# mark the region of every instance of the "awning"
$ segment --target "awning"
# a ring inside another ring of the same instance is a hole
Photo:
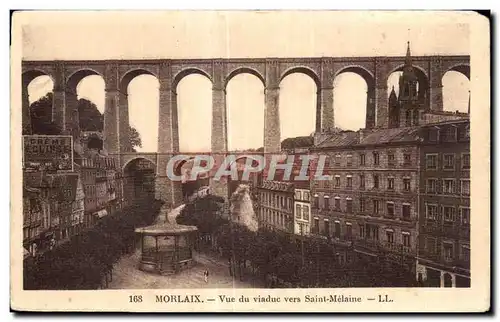
[[[96,215],[100,218],[101,218],[107,215],[108,214],[106,209],[101,209],[103,210],[100,210],[97,212],[93,214]]]

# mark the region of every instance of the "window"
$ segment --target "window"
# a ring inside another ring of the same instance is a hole
[[[455,191],[455,180],[453,179],[444,179],[443,182],[443,193],[449,194],[453,194]]]
[[[394,190],[394,178],[388,178],[387,185],[388,190]]]
[[[437,142],[439,139],[439,129],[435,128],[429,130],[429,140],[433,142]]]
[[[339,197],[335,197],[335,207],[334,205],[335,210],[340,211],[340,199]]]
[[[460,208],[460,212],[461,222],[462,225],[466,225],[470,224],[470,208]]]
[[[470,154],[466,153],[468,154],[462,154],[462,169],[470,169]]]
[[[468,179],[462,179],[461,182],[461,194],[464,195],[469,195],[470,193],[470,180]]]
[[[308,191],[304,191],[303,194],[303,200],[306,201],[310,201],[310,193]]]
[[[456,141],[457,139],[457,127],[456,127],[452,125],[447,127],[446,127],[443,132],[443,141],[452,142]]]
[[[378,189],[379,187],[379,176],[377,175],[373,175],[373,187],[374,189]]]
[[[454,169],[455,159],[455,155],[453,154],[444,154],[443,157],[443,169],[448,170],[452,170]]]
[[[411,154],[407,153],[406,152],[403,156],[404,160],[404,165],[407,166],[411,165]]]
[[[389,244],[393,244],[394,242],[394,232],[391,230],[386,230],[386,239]]]
[[[360,165],[363,166],[365,165],[365,154],[363,153],[359,155],[360,161]]]
[[[295,199],[297,200],[301,200],[301,191],[297,190],[295,192]]]
[[[352,188],[352,176],[348,175],[347,178],[347,188]]]
[[[460,256],[461,260],[466,261],[470,261],[470,246],[468,245],[462,245],[461,249],[461,253]]]
[[[409,191],[411,190],[410,179],[408,178],[403,178],[403,187],[404,191]]]
[[[336,238],[340,238],[341,232],[340,222],[339,221],[335,221],[335,236]]]
[[[406,247],[411,247],[410,237],[410,233],[408,232],[402,232],[403,246]]]
[[[336,188],[340,188],[340,176],[336,175],[335,178],[335,186]]]
[[[437,154],[426,154],[426,167],[428,170],[437,169]]]
[[[395,155],[391,153],[389,154],[388,155],[388,165],[390,166],[394,166],[395,164]]]
[[[330,227],[328,219],[324,219],[324,235],[328,237],[330,236]]]
[[[387,216],[390,217],[394,217],[394,203],[390,202],[388,202],[387,205]]]
[[[373,213],[375,214],[379,214],[379,200],[373,200]]]
[[[348,222],[346,224],[346,234],[345,234],[347,239],[349,240],[352,239],[352,224]]]
[[[359,201],[359,210],[361,213],[365,211],[365,199],[361,198]]]
[[[436,220],[437,218],[437,205],[428,205],[430,204],[426,205],[426,218],[432,220]]]
[[[448,242],[444,242],[443,245],[443,256],[445,261],[452,261],[453,259],[453,244]]]
[[[297,219],[301,219],[302,216],[301,211],[301,205],[297,204],[296,207],[296,213],[295,215]]]
[[[319,208],[319,198],[317,194],[315,196],[314,194],[313,207],[315,208]]]
[[[335,156],[335,164],[336,166],[340,166],[341,164],[341,156],[342,155],[338,154]]]
[[[427,190],[426,188],[427,193],[434,193],[436,192],[437,180],[438,179],[427,179]]]
[[[308,205],[303,205],[302,208],[302,218],[305,220],[309,221],[309,218],[310,210]]]
[[[411,216],[411,206],[408,204],[403,204],[402,207],[402,214],[403,220],[409,220]]]
[[[319,232],[319,220],[318,218],[314,218],[314,232],[317,233]]]
[[[374,164],[375,166],[379,165],[379,156],[378,152],[373,152],[373,156]]]
[[[360,238],[365,238],[365,228],[363,224],[359,224],[359,234]]]
[[[425,242],[425,248],[429,254],[436,254],[437,252],[437,239],[434,237],[426,237]]]
[[[352,155],[348,154],[350,155],[347,155],[347,166],[352,166]]]
[[[443,206],[443,215],[444,221],[449,222],[453,222],[454,220],[454,216],[455,208],[453,207],[447,206]]]
[[[352,199],[348,198],[346,200],[346,212],[349,213],[353,213],[352,204]]]
[[[365,188],[365,178],[364,174],[362,174],[359,176],[360,182],[360,189],[364,190]]]

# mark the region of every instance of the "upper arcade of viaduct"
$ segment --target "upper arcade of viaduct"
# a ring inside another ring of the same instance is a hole
[[[128,112],[127,89],[131,80],[140,75],[147,74],[155,76],[159,82],[159,153],[174,153],[179,151],[178,134],[176,88],[183,77],[192,74],[200,74],[208,78],[213,84],[212,103],[212,152],[227,152],[226,86],[233,77],[242,73],[249,73],[259,78],[265,88],[265,102],[264,147],[266,152],[274,152],[280,149],[279,88],[281,80],[293,73],[303,73],[312,78],[317,87],[316,131],[327,131],[334,128],[333,87],[335,77],[344,72],[353,72],[361,76],[366,81],[368,90],[367,99],[366,127],[388,127],[387,81],[391,73],[402,69],[406,56],[396,57],[342,57],[296,58],[186,59],[105,60],[22,61],[23,83],[23,126],[29,122],[27,85],[36,77],[46,75],[52,78],[54,86],[53,120],[67,133],[71,133],[77,125],[74,121],[77,101],[76,90],[78,83],[85,77],[91,75],[100,75],[104,78],[106,94],[105,107],[104,144],[109,153],[119,153],[128,151]],[[447,71],[455,70],[470,78],[470,56],[414,56],[411,61],[416,69],[420,87],[423,91],[428,108],[435,110],[443,110],[442,77]]]

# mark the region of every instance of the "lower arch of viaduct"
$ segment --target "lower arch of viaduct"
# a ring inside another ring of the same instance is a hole
[[[81,79],[90,75],[100,75],[104,80],[105,86],[104,145],[110,155],[126,155],[118,158],[121,165],[128,163],[133,154],[128,137],[128,107],[127,88],[130,81],[138,75],[147,74],[155,76],[159,83],[158,155],[144,156],[151,161],[155,160],[158,178],[166,178],[166,167],[170,155],[179,153],[179,138],[177,118],[177,85],[183,77],[192,74],[202,74],[212,82],[212,152],[227,152],[226,87],[231,78],[242,73],[249,73],[259,78],[265,87],[264,147],[265,153],[280,152],[279,85],[285,76],[295,73],[303,73],[312,78],[317,87],[316,132],[327,132],[335,127],[333,103],[333,86],[335,77],[344,72],[353,72],[363,77],[368,86],[366,128],[384,128],[388,126],[387,79],[392,72],[400,70],[404,63],[405,56],[395,57],[349,57],[212,59],[111,60],[93,61],[22,61],[23,127],[29,127],[30,120],[29,111],[28,84],[37,76],[46,75],[53,79],[53,120],[66,134],[70,134],[78,127],[73,115],[77,105],[76,87]],[[449,70],[459,71],[470,79],[470,56],[418,56],[412,58],[413,64],[419,72],[420,81],[425,85],[429,110],[443,110],[442,77]],[[169,195],[175,194],[173,187],[165,182],[159,182],[156,186]]]

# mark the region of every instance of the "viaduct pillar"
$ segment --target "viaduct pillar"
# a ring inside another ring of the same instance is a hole
[[[160,63],[159,70],[159,113],[158,136],[158,150],[157,165],[155,185],[155,198],[162,200],[173,206],[181,205],[182,199],[181,183],[171,181],[167,174],[167,166],[168,162],[174,153],[178,151],[178,133],[174,133],[178,130],[177,123],[177,113],[175,88],[172,88],[172,72],[170,62]]]
[[[104,123],[104,147],[110,156],[115,156],[117,160],[117,164],[120,164],[120,159],[119,155],[120,151],[119,126],[120,120],[119,116],[120,100],[119,83],[118,70],[117,66],[113,64],[114,65],[106,65],[104,81],[105,79],[105,100]]]
[[[377,58],[375,62],[375,92],[376,128],[388,128],[388,103],[387,90],[388,68],[388,62],[386,58]]]
[[[265,100],[264,138],[264,153],[277,153],[281,150],[279,106],[279,67],[277,61],[268,61],[266,64],[266,77]]]
[[[430,106],[431,110],[439,111],[443,111],[443,107],[442,76],[443,76],[442,69],[442,62],[440,58],[432,58],[430,64]]]
[[[225,75],[225,64],[218,61],[213,61],[213,78],[212,101],[212,120],[211,147],[212,155],[215,160],[215,164],[221,164],[227,153],[228,146],[227,135],[227,116],[226,95],[224,75]],[[216,181],[213,177],[210,180],[210,188],[212,193],[225,199],[228,199],[228,186],[226,180]]]
[[[23,74],[22,81],[22,133],[27,135],[32,134],[31,119],[28,88],[29,82],[30,80],[26,77]]]
[[[72,116],[66,114],[66,97],[65,93],[66,87],[64,73],[64,68],[63,63],[57,62],[54,67],[53,103],[52,114],[52,120],[57,127],[61,130],[63,134],[69,134],[68,132],[70,128],[67,128],[68,123],[67,119]]]
[[[317,110],[316,119],[316,132],[328,132],[334,129],[335,125],[334,118],[334,110],[333,105],[334,101],[333,90],[333,83],[334,67],[332,61],[323,59],[321,63],[321,73],[320,82],[318,90]]]

